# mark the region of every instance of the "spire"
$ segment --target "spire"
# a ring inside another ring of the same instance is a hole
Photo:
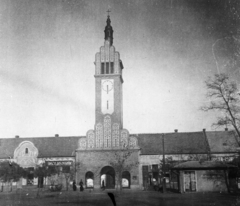
[[[104,31],[105,33],[105,37],[104,39],[109,41],[111,46],[113,43],[113,30],[111,24],[111,22],[109,12],[110,12],[108,9],[107,13],[108,11],[108,15],[106,23],[107,23],[107,24]]]

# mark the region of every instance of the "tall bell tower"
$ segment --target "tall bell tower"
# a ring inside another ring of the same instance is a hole
[[[123,80],[122,75],[123,65],[120,56],[119,52],[115,52],[115,48],[113,45],[113,30],[111,24],[110,16],[108,15],[106,23],[107,23],[104,31],[105,35],[104,40],[104,46],[100,46],[100,51],[96,53],[95,58],[95,103],[96,101],[95,110],[95,120],[96,142],[96,146],[101,145],[105,147],[112,147],[119,146],[119,138],[115,141],[111,137],[112,135],[114,139],[114,131],[111,129],[117,130],[121,130],[123,126],[123,122],[122,99],[122,88]],[[103,130],[103,141],[102,141],[96,137],[102,134],[96,134],[101,130]]]
[[[122,88],[123,80],[122,75],[123,65],[120,56],[119,52],[115,51],[115,47],[113,45],[113,31],[109,14],[108,14],[106,23],[107,24],[104,31],[104,45],[100,47],[100,51],[96,53],[95,58],[95,76],[95,124],[93,130],[88,130],[85,138],[81,138],[79,141],[79,150],[99,150],[118,149],[124,146],[130,145],[137,146],[137,140],[135,137],[129,138],[129,131],[123,128],[123,113]]]
[[[110,16],[108,14],[107,20],[107,24],[104,31],[105,37],[104,46],[100,46],[100,52],[96,53],[95,58],[95,87],[96,85],[95,94],[96,105],[95,116],[95,126],[99,123],[104,123],[104,118],[107,114],[111,119],[111,122],[117,123],[121,130],[123,126],[122,117],[122,88],[123,80],[122,75],[123,65],[120,59],[120,53],[115,51],[115,47],[113,45],[113,30],[111,24]]]

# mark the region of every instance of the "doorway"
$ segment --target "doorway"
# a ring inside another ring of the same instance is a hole
[[[196,192],[196,176],[195,171],[185,171],[184,174],[184,191],[187,192]]]
[[[94,174],[90,171],[88,171],[85,176],[85,180],[86,188],[93,188],[94,186],[93,182],[94,178]]]
[[[115,187],[115,172],[113,168],[109,166],[106,166],[102,168],[100,173],[101,175],[100,181],[101,185],[101,187],[105,187],[107,189],[114,189]]]
[[[130,184],[132,184],[130,182],[131,178],[130,177],[130,173],[128,171],[124,171],[122,174],[122,187],[125,188],[130,188]]]

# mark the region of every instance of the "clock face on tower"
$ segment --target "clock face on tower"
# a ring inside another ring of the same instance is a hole
[[[106,92],[107,92],[107,95],[113,88],[113,81],[111,80],[106,79],[108,80],[103,80],[102,85],[102,90]]]
[[[112,114],[114,111],[114,80],[112,79],[102,79],[101,82],[101,110],[103,114]]]

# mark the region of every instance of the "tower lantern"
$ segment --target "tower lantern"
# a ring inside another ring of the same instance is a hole
[[[108,14],[107,22],[106,20],[107,24],[104,31],[105,33],[105,38],[104,38],[107,42],[108,40],[111,46],[113,43],[113,30],[111,24],[110,16]]]

